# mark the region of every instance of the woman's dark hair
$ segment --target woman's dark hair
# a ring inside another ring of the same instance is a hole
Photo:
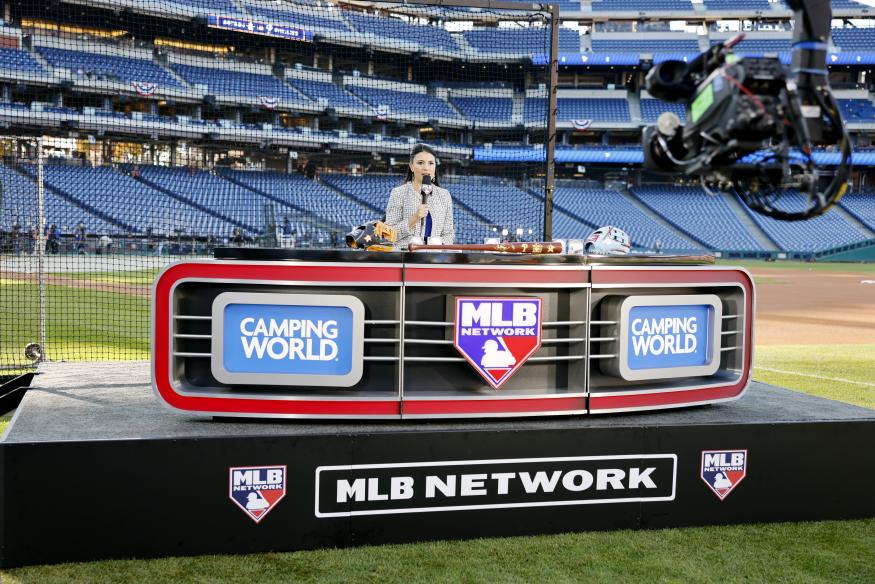
[[[418,143],[412,148],[410,156],[410,163],[412,163],[416,155],[422,152],[425,152],[435,157],[437,163],[437,156],[433,149],[427,145],[422,143]],[[404,182],[405,183],[413,181],[413,172],[408,165],[407,173]],[[433,175],[432,182],[435,186],[440,186],[437,177]]]

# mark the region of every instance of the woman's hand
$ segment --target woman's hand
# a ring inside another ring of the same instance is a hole
[[[415,212],[408,221],[408,225],[410,229],[414,229],[417,222],[423,219],[427,216],[429,212],[429,208],[427,204],[419,204]]]

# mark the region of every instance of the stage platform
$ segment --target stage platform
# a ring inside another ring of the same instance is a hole
[[[20,405],[0,445],[1,566],[112,558],[288,550],[396,542],[576,531],[875,516],[875,450],[875,412],[756,382],[739,401],[708,406],[646,413],[523,419],[349,422],[218,420],[167,411],[152,394],[148,362],[55,364],[45,366]],[[267,510],[253,515],[230,496],[232,469],[282,470]],[[715,489],[704,458],[723,452],[736,455],[730,487]]]

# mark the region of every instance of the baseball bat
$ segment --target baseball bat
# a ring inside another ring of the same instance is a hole
[[[412,243],[408,245],[409,251],[469,251],[492,252],[518,253],[529,254],[558,254],[563,252],[563,247],[561,242],[517,242],[507,243],[487,244],[448,244],[438,245],[416,244]]]

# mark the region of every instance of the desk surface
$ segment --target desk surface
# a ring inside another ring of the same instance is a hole
[[[348,249],[312,249],[220,247],[215,249],[214,258],[219,259],[258,261],[359,262],[375,263],[470,264],[553,265],[559,264],[576,265],[710,265],[714,263],[714,255],[651,255],[637,254],[622,256],[607,256],[564,254],[531,254],[468,252],[372,252]]]

